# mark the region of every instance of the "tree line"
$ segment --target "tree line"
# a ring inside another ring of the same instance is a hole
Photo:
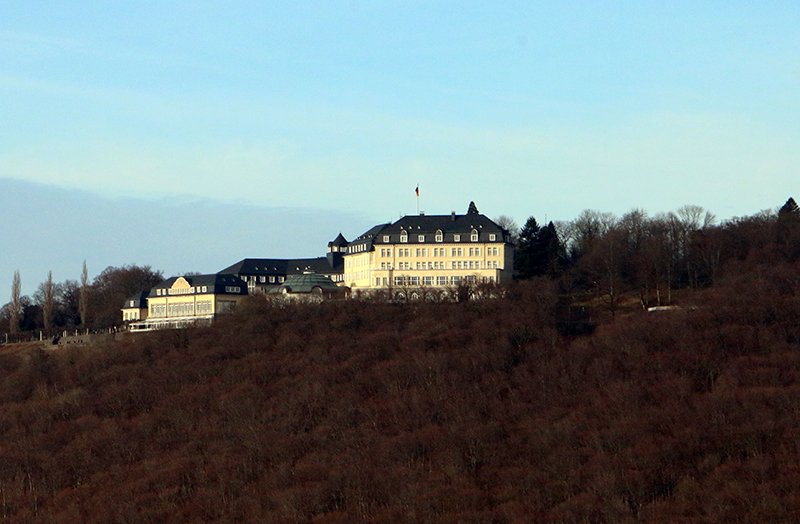
[[[128,265],[117,267],[110,266],[90,281],[85,261],[79,281],[69,279],[59,283],[53,280],[52,272],[48,272],[47,279],[39,284],[32,296],[21,295],[21,272],[15,271],[12,283],[11,300],[0,308],[0,333],[9,333],[9,340],[16,340],[24,337],[26,333],[40,331],[49,336],[67,329],[79,328],[93,330],[106,329],[120,324],[120,309],[126,299],[152,287],[163,279],[163,273],[148,266]]]
[[[576,219],[566,222],[553,222],[541,227],[534,217],[530,217],[522,228],[516,231],[518,240],[515,261],[515,276],[519,279],[547,276],[558,279],[565,293],[590,292],[601,298],[613,314],[623,296],[636,296],[644,307],[671,304],[675,289],[697,289],[709,287],[717,280],[724,265],[744,261],[756,253],[764,260],[781,261],[796,261],[800,255],[800,209],[792,197],[777,211],[763,211],[752,216],[734,218],[718,223],[714,214],[699,206],[687,205],[674,212],[661,213],[651,217],[644,210],[634,209],[621,217],[593,210],[583,211]],[[504,218],[506,227],[515,230],[514,222]]]
[[[634,209],[620,217],[610,213],[586,209],[575,220],[552,222],[541,226],[532,215],[520,229],[510,217],[497,217],[498,224],[508,230],[516,246],[514,270],[516,280],[547,276],[559,282],[560,292],[566,295],[591,293],[614,315],[625,297],[636,297],[643,307],[672,304],[674,291],[685,288],[698,289],[712,285],[719,275],[722,266],[735,261],[743,261],[756,252],[770,260],[797,260],[800,256],[800,209],[792,197],[777,211],[763,211],[751,216],[737,217],[718,223],[714,214],[699,206],[687,205],[674,212],[661,213],[651,217],[643,209]],[[13,339],[27,332],[43,332],[49,335],[73,328],[106,329],[120,324],[120,309],[125,299],[149,289],[163,279],[163,273],[148,266],[127,265],[120,267],[108,267],[90,282],[85,262],[80,279],[54,282],[51,271],[31,297],[21,295],[21,279],[18,271],[14,273],[11,298],[0,310],[0,333],[9,333]]]

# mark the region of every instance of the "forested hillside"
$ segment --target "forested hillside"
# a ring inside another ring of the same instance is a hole
[[[544,275],[490,290],[494,298],[439,303],[345,300],[306,305],[255,297],[211,327],[132,335],[120,341],[49,350],[9,344],[0,348],[0,520],[17,523],[449,522],[500,523],[553,522],[792,522],[800,512],[800,276],[797,209],[775,216],[757,216],[694,230],[668,258],[646,258],[654,228],[637,244],[629,244],[620,225],[606,229],[577,251],[538,249],[553,241],[553,226],[534,230],[531,253],[552,258],[530,265]],[[716,246],[712,273],[702,271],[699,246]],[[661,300],[678,307],[650,313],[641,307]],[[669,260],[669,266],[649,266],[646,260]]]
[[[0,354],[0,516],[12,523],[332,522],[785,522],[799,513],[800,373],[800,269],[789,263],[751,266],[747,272],[732,271],[716,287],[684,296],[684,310],[651,314],[635,309],[599,326],[591,336],[568,337],[558,333],[558,317],[565,315],[551,281],[521,282],[509,288],[506,298],[443,304],[346,301],[311,305],[287,305],[256,298],[232,316],[209,328],[152,333],[102,347]]]

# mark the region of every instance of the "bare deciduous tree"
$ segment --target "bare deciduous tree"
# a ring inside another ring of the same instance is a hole
[[[79,309],[80,323],[82,326],[86,326],[88,322],[88,306],[89,292],[88,273],[86,261],[84,259],[82,268],[81,281],[79,295]]]
[[[500,215],[494,220],[497,225],[509,232],[509,236],[511,241],[514,245],[518,244],[520,228],[516,222],[512,217],[505,215]]]
[[[11,307],[10,318],[10,324],[9,331],[13,334],[18,332],[19,328],[21,309],[21,280],[19,270],[15,271],[12,283],[12,290],[10,306]]]
[[[52,328],[57,290],[57,285],[53,282],[52,271],[49,271],[47,280],[40,285],[36,295],[37,300],[42,310],[43,322],[45,331],[50,331]]]

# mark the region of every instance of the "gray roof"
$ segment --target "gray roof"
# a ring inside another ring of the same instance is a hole
[[[342,273],[344,268],[342,263],[331,266],[328,257],[319,257],[315,258],[293,259],[256,259],[252,258],[244,259],[237,263],[219,272],[218,274],[282,276],[297,274],[301,274],[306,271],[313,271],[316,273],[329,274]]]
[[[123,309],[137,308],[141,309],[147,307],[146,301],[151,291],[147,290],[135,295],[128,298],[125,302]],[[133,303],[133,305],[130,304]]]
[[[205,286],[212,288],[216,294],[224,292],[226,287],[240,287],[239,294],[247,294],[247,283],[237,276],[232,274],[225,274],[218,273],[214,274],[198,275],[182,276],[192,287]],[[150,291],[150,296],[156,296],[155,290],[160,289],[170,289],[177,279],[182,277],[176,276],[165,280],[156,285]]]
[[[336,238],[333,241],[329,242],[328,246],[331,247],[333,246],[338,247],[346,246],[348,243],[344,236],[343,236],[341,232],[340,232]]]
[[[508,232],[484,215],[474,213],[462,215],[408,215],[393,223],[375,226],[352,241],[350,245],[366,244],[370,247],[374,244],[399,244],[402,232],[407,233],[407,244],[420,244],[419,236],[424,235],[424,243],[434,243],[436,233],[441,232],[445,243],[454,242],[454,234],[462,235],[460,241],[468,243],[473,230],[478,231],[478,242],[494,242],[501,243],[506,242]],[[494,240],[490,240],[489,234],[495,234]],[[388,242],[383,241],[388,236]]]

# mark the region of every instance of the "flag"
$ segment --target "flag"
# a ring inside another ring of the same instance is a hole
[[[417,184],[415,191],[417,198],[419,195],[419,187]]]

